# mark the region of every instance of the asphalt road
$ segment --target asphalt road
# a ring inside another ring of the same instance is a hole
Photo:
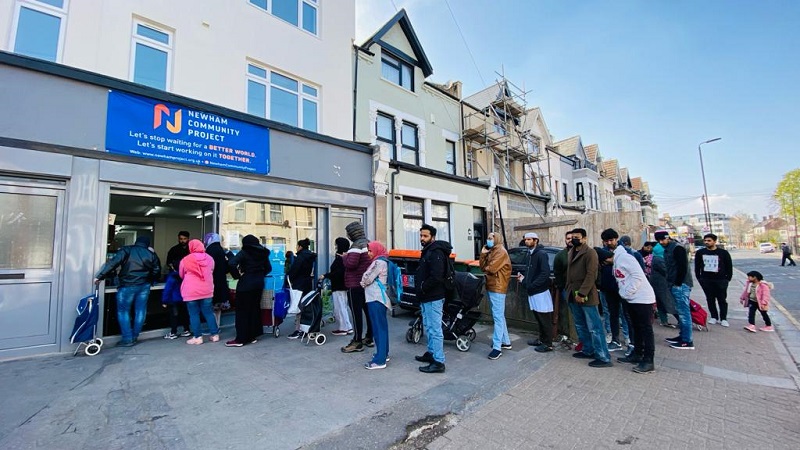
[[[800,319],[800,298],[797,294],[800,290],[800,265],[792,267],[788,266],[780,267],[781,257],[781,252],[761,254],[757,250],[741,249],[731,250],[731,254],[735,268],[745,273],[755,270],[763,274],[765,280],[772,282],[775,287],[771,293],[774,298],[788,310],[795,319]],[[737,299],[729,299],[729,303],[737,301]],[[797,261],[798,257],[794,254],[793,258]]]

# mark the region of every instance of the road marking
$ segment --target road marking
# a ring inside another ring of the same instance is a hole
[[[772,296],[772,301],[775,305],[777,309],[783,313],[794,325],[800,331],[800,322],[779,302]]]

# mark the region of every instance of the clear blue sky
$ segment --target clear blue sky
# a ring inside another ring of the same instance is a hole
[[[528,106],[539,106],[556,141],[578,134],[585,145],[597,143],[604,158],[616,158],[635,175],[647,180],[661,213],[681,214],[702,213],[702,182],[697,145],[708,139],[719,137],[723,140],[702,146],[711,210],[731,214],[740,210],[761,216],[775,212],[769,197],[784,173],[799,166],[796,147],[800,141],[800,1],[757,0],[700,1],[688,0],[637,1],[621,0],[449,0],[455,22],[444,0],[356,0],[357,24],[356,41],[362,43],[400,8],[405,8],[434,70],[431,81],[462,80],[466,96],[495,81],[501,69],[514,84],[526,87]],[[464,33],[466,43],[461,39],[456,22]]]

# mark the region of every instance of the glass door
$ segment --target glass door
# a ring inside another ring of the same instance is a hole
[[[0,275],[0,350],[56,343],[57,333],[58,303],[57,299],[59,266],[62,235],[63,190],[38,187],[10,185],[0,185]]]

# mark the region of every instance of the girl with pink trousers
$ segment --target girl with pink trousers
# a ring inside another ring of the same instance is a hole
[[[748,319],[749,324],[743,328],[750,332],[756,333],[755,320],[756,309],[760,312],[766,326],[760,328],[761,331],[774,331],[768,312],[770,297],[770,291],[773,286],[772,283],[763,280],[763,275],[757,271],[752,271],[747,273],[748,281],[743,292],[740,297],[741,305],[749,308]]]
[[[180,288],[183,299],[186,303],[190,318],[190,326],[193,337],[187,340],[187,344],[198,345],[203,343],[200,322],[201,311],[209,328],[211,342],[219,342],[219,328],[212,307],[212,302],[214,291],[213,275],[214,259],[209,255],[205,253],[205,246],[198,239],[191,239],[188,244],[190,253],[180,261],[178,276],[183,280]]]

